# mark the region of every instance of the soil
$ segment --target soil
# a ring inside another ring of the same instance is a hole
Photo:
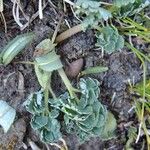
[[[101,50],[96,50],[94,45],[95,43],[94,33],[91,29],[87,31],[76,34],[57,46],[57,53],[61,55],[64,66],[67,59],[68,63],[80,58],[84,58],[84,68],[100,65],[109,67],[109,70],[105,73],[97,74],[88,76],[96,78],[101,84],[100,88],[101,90],[101,100],[115,116],[117,123],[116,138],[107,141],[103,141],[98,138],[94,138],[80,145],[75,135],[64,135],[64,139],[66,140],[69,150],[120,150],[124,149],[127,139],[127,133],[128,127],[124,125],[131,121],[135,122],[136,120],[135,115],[133,111],[129,111],[132,107],[133,100],[130,92],[129,91],[129,83],[134,84],[138,82],[142,79],[142,72],[141,63],[133,53],[124,49],[111,55],[102,55]],[[31,23],[29,27],[22,31],[20,31],[19,27],[14,21],[12,15],[8,13],[12,10],[12,5],[10,2],[6,2],[6,8],[4,12],[8,28],[8,33],[5,35],[2,23],[0,26],[0,50],[5,46],[7,42],[17,35],[23,33],[30,31],[36,32],[36,37],[33,43],[27,47],[14,59],[12,63],[7,66],[0,66],[0,99],[6,100],[10,105],[16,109],[17,113],[17,117],[14,124],[6,135],[1,128],[0,133],[0,149],[6,149],[10,148],[10,150],[31,149],[28,143],[28,139],[30,139],[38,145],[42,149],[46,149],[44,144],[40,142],[38,135],[31,129],[29,122],[31,118],[30,114],[24,108],[23,104],[29,94],[39,90],[40,88],[32,65],[24,64],[16,64],[17,61],[32,61],[34,49],[37,44],[44,39],[51,37],[53,33],[60,16],[62,9],[57,0],[53,3],[60,7],[55,8],[51,5],[48,4],[44,12],[44,20],[37,18]],[[28,15],[35,13],[37,7],[30,4],[35,3],[34,1],[30,2],[28,1],[23,4],[25,11]],[[56,90],[59,85],[64,91],[64,86],[58,78],[58,74],[53,74],[53,89]],[[78,21],[68,12],[65,17],[72,27]],[[60,32],[61,32],[67,28],[65,21],[63,21]],[[142,145],[137,145],[139,146],[134,148],[140,150]],[[52,150],[56,149],[55,147],[51,146]]]

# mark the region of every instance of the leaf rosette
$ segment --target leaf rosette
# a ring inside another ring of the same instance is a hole
[[[80,79],[79,86],[79,90],[81,91],[80,100],[71,99],[68,93],[66,93],[60,96],[59,101],[54,101],[50,100],[51,106],[55,107],[60,110],[65,114],[64,117],[64,127],[68,133],[72,133],[77,135],[79,138],[81,142],[83,142],[91,137],[98,136],[104,136],[103,130],[106,129],[105,130],[107,135],[108,133],[106,128],[105,127],[108,117],[108,112],[105,106],[101,104],[98,98],[100,93],[99,86],[99,82],[94,79],[89,78],[85,79]]]
[[[92,0],[77,0],[76,4],[75,8],[76,6],[76,14],[80,16],[85,16],[83,20],[83,26],[84,28],[91,27],[98,25],[98,22],[102,20],[102,19],[106,21],[107,20],[112,17],[111,13],[107,10],[99,6],[101,5],[100,2]]]
[[[37,131],[40,135],[41,140],[48,143],[51,142],[57,142],[61,137],[62,136],[60,130],[60,124],[57,119],[58,115],[59,115],[59,111],[55,109],[50,109],[52,110],[48,113],[50,114],[44,114],[45,108],[43,95],[43,91],[39,91],[39,92],[34,93],[30,95],[25,103],[26,108],[29,112],[33,114],[33,116],[31,120],[31,125],[33,129]]]
[[[102,51],[103,49],[106,53],[110,54],[117,50],[119,50],[123,48],[124,46],[124,40],[122,36],[120,35],[119,34],[117,28],[109,26],[107,26],[103,27],[99,32],[98,30],[96,35],[97,37],[97,41],[96,46],[102,48]]]

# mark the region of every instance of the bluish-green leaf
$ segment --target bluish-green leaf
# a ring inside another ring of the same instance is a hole
[[[3,128],[5,133],[9,130],[14,121],[16,114],[16,113],[15,109],[8,105],[5,101],[1,100],[0,101],[0,124]]]
[[[112,0],[114,1],[114,5],[118,7],[126,6],[127,5],[131,3],[134,3],[136,1],[134,0]]]

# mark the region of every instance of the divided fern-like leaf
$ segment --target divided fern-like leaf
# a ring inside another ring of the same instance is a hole
[[[115,0],[118,2],[116,2],[117,4],[115,5],[119,6],[120,6],[120,7],[115,14],[115,15],[117,18],[121,18],[132,16],[137,14],[145,8],[145,7],[150,6],[150,1],[148,0],[142,1],[144,0],[137,0],[139,1],[132,0],[134,1],[130,0],[124,1],[124,2],[119,0]]]
[[[32,128],[39,132],[42,141],[47,142],[55,142],[60,139],[62,135],[59,128],[61,128],[67,132],[75,134],[79,137],[81,143],[87,140],[91,137],[100,137],[104,139],[114,137],[114,131],[116,127],[116,121],[114,117],[106,108],[106,106],[102,105],[99,100],[100,91],[99,86],[99,82],[95,79],[88,78],[86,79],[81,78],[79,84],[78,88],[81,92],[79,98],[79,99],[75,97],[71,98],[68,92],[64,93],[65,94],[60,95],[58,99],[49,99],[49,104],[48,106],[51,110],[48,114],[42,113],[45,112],[44,96],[42,91],[37,92],[29,96],[29,97],[26,103],[26,108],[29,112],[33,114],[32,118],[31,123]],[[63,121],[60,122],[58,119],[60,112],[63,117]]]
[[[136,1],[134,0],[114,0],[114,5],[115,5],[119,7],[125,6],[131,3],[134,3]]]
[[[81,79],[79,83],[79,89],[81,92],[80,100],[78,101],[73,100],[75,99],[71,99],[68,93],[66,93],[60,96],[58,102],[50,100],[51,106],[57,108],[64,113],[64,124],[66,132],[76,134],[79,138],[81,142],[83,142],[87,140],[91,137],[97,136],[99,137],[103,137],[107,138],[113,135],[113,132],[116,126],[116,123],[111,123],[115,121],[114,117],[109,117],[108,112],[105,106],[101,104],[98,98],[100,93],[99,87],[99,82],[94,79],[89,78],[85,79]],[[108,130],[106,127],[106,123],[109,118],[109,120],[112,126]]]
[[[51,109],[51,110],[48,115],[46,115],[43,113],[45,109],[43,94],[43,92],[41,91],[34,93],[30,95],[25,103],[26,108],[33,116],[31,121],[31,125],[34,130],[38,131],[38,132],[40,135],[40,137],[43,142],[48,142],[46,143],[53,142],[57,142],[61,137],[62,136],[60,130],[60,124],[58,120],[57,121],[58,114],[59,116],[59,111],[55,109]]]
[[[102,20],[106,20],[105,21],[112,17],[111,13],[107,10],[101,7],[100,8],[100,3],[98,1],[92,0],[77,0],[76,5],[76,14],[80,16],[86,15],[83,20],[83,27],[85,28],[89,27],[93,27],[99,24],[97,23]]]
[[[119,34],[117,28],[109,26],[107,26],[103,27],[99,32],[98,30],[96,34],[97,40],[96,46],[99,47],[107,53],[110,54],[115,51],[118,50],[122,49],[124,46],[124,40],[122,36],[120,35]]]

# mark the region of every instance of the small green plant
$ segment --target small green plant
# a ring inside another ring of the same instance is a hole
[[[85,79],[81,78],[79,84],[78,88],[81,92],[80,97],[70,97],[70,94],[67,92],[61,95],[57,99],[51,98],[49,99],[48,110],[49,113],[45,114],[45,109],[46,109],[44,101],[44,93],[41,91],[30,95],[26,103],[27,110],[33,114],[33,119],[32,117],[31,125],[34,129],[39,131],[41,139],[45,142],[54,142],[58,141],[61,137],[60,124],[64,131],[69,133],[76,134],[79,138],[81,142],[83,142],[91,137],[97,136],[103,138],[101,139],[106,139],[110,138],[114,136],[114,131],[116,127],[116,121],[111,113],[107,110],[105,106],[101,104],[98,97],[100,93],[99,87],[99,83],[97,80],[89,78]],[[64,115],[63,121],[59,122],[59,113]],[[107,125],[108,123],[109,121],[109,125]]]
[[[79,73],[79,76],[83,76],[86,75],[99,73],[106,72],[108,69],[108,67],[98,66],[94,67],[91,67],[87,68]]]
[[[61,138],[62,134],[60,130],[63,125],[65,131],[71,131],[79,137],[82,141],[87,139],[92,136],[99,136],[107,138],[112,136],[115,129],[116,123],[114,117],[111,117],[113,122],[109,129],[106,129],[106,123],[108,119],[109,114],[110,114],[107,110],[105,106],[100,103],[98,98],[100,93],[98,85],[99,85],[98,81],[94,79],[86,79],[88,80],[81,79],[79,85],[78,89],[73,88],[64,71],[63,66],[60,60],[59,55],[56,54],[55,49],[56,44],[55,44],[49,39],[45,39],[40,43],[36,46],[34,66],[37,77],[40,84],[43,90],[39,92],[32,94],[28,99],[26,105],[27,110],[33,114],[33,117],[31,122],[31,126],[40,133],[41,140],[45,142],[56,142]],[[57,99],[51,87],[51,76],[54,70],[57,70],[64,83],[66,86],[68,92],[67,93],[60,95]],[[60,113],[64,113],[64,120],[62,125],[58,118]],[[49,91],[51,93],[52,99],[49,98]],[[99,67],[97,70],[102,71]],[[103,132],[104,128],[105,130],[105,135]],[[103,69],[107,70],[106,68]]]
[[[124,38],[120,35],[119,34],[117,28],[116,29],[113,25],[112,27],[110,26],[106,26],[104,27],[99,29],[96,33],[97,41],[96,46],[101,48],[103,50],[109,54],[111,54],[111,53],[116,51],[117,50],[121,50],[124,46]]]
[[[98,1],[88,0],[84,1],[86,0],[77,0],[76,4],[75,4],[77,9],[76,10],[76,14],[80,16],[85,15],[86,15],[83,19],[82,26],[85,28],[90,27],[94,28],[93,27],[97,26],[99,22],[103,20],[107,21],[108,19],[112,17],[111,12],[106,9],[102,7],[101,8],[101,3]]]
[[[136,84],[132,89],[135,93],[140,95],[140,97],[143,93],[144,89],[143,90],[144,86],[143,88],[143,82],[139,82],[141,83]],[[145,91],[145,96],[149,101],[150,99],[150,79],[148,79],[146,80]]]
[[[44,96],[43,91],[39,91],[39,92],[34,93],[29,96],[28,99],[28,100],[25,105],[26,105],[27,111],[29,111],[33,116],[31,122],[31,124],[32,128],[40,133],[40,137],[42,141],[49,142],[55,142],[59,139],[61,138],[60,125],[56,118],[58,117],[59,113],[59,111],[51,108],[51,111],[48,107],[48,111],[47,108],[47,104],[44,103]]]

